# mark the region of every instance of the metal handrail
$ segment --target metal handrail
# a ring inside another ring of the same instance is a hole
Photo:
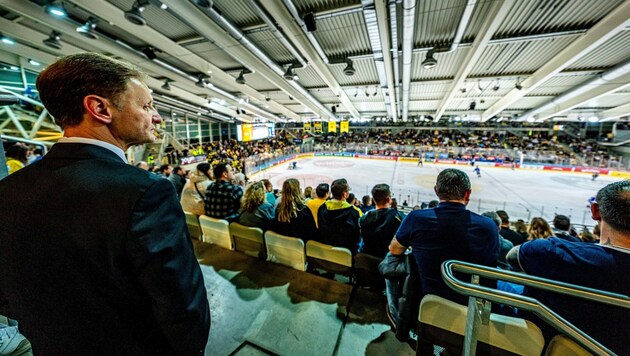
[[[454,276],[454,271],[480,277],[511,282],[535,288],[615,306],[630,309],[630,297],[623,295],[551,280],[515,272],[497,269],[449,259],[442,264],[442,276],[447,286],[460,294],[497,303],[513,306],[532,313],[564,334],[568,336],[590,352],[597,355],[610,355],[614,353],[563,318],[536,299],[520,295],[486,287],[476,284],[461,281]]]

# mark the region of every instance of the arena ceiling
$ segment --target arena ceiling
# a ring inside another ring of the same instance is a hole
[[[463,116],[473,121],[502,120],[625,120],[630,112],[630,0],[341,0],[22,0],[0,0],[0,32],[15,44],[0,43],[0,61],[37,71],[60,56],[85,51],[98,51],[139,65],[151,76],[149,84],[160,102],[194,111],[200,106],[222,121],[237,117],[247,121],[259,118],[272,121],[342,118],[354,119],[391,118],[395,120],[442,120]],[[46,11],[62,4],[68,16],[55,16]],[[127,20],[126,15],[145,25],[135,24]]]

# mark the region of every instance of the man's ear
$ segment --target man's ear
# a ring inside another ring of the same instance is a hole
[[[596,203],[592,203],[590,207],[591,208],[592,218],[597,221],[601,221],[601,216],[599,208],[599,205]]]
[[[465,192],[464,199],[466,202],[470,201],[471,190],[470,189]]]
[[[93,118],[99,122],[106,125],[112,122],[112,109],[110,101],[106,99],[96,95],[89,95],[83,98],[83,105],[86,112]]]

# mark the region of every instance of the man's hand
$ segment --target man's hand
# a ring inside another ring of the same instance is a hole
[[[404,253],[407,248],[399,243],[396,238],[395,236],[390,243],[389,248],[389,252],[393,255],[400,255]]]

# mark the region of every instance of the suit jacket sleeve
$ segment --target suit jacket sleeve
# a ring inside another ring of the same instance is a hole
[[[130,233],[127,243],[127,249],[137,278],[151,299],[154,316],[164,334],[175,352],[182,355],[193,355],[204,351],[208,339],[210,324],[210,315],[207,295],[201,270],[193,251],[182,209],[176,198],[173,185],[167,179],[158,179],[145,193],[137,203],[132,214]]]

